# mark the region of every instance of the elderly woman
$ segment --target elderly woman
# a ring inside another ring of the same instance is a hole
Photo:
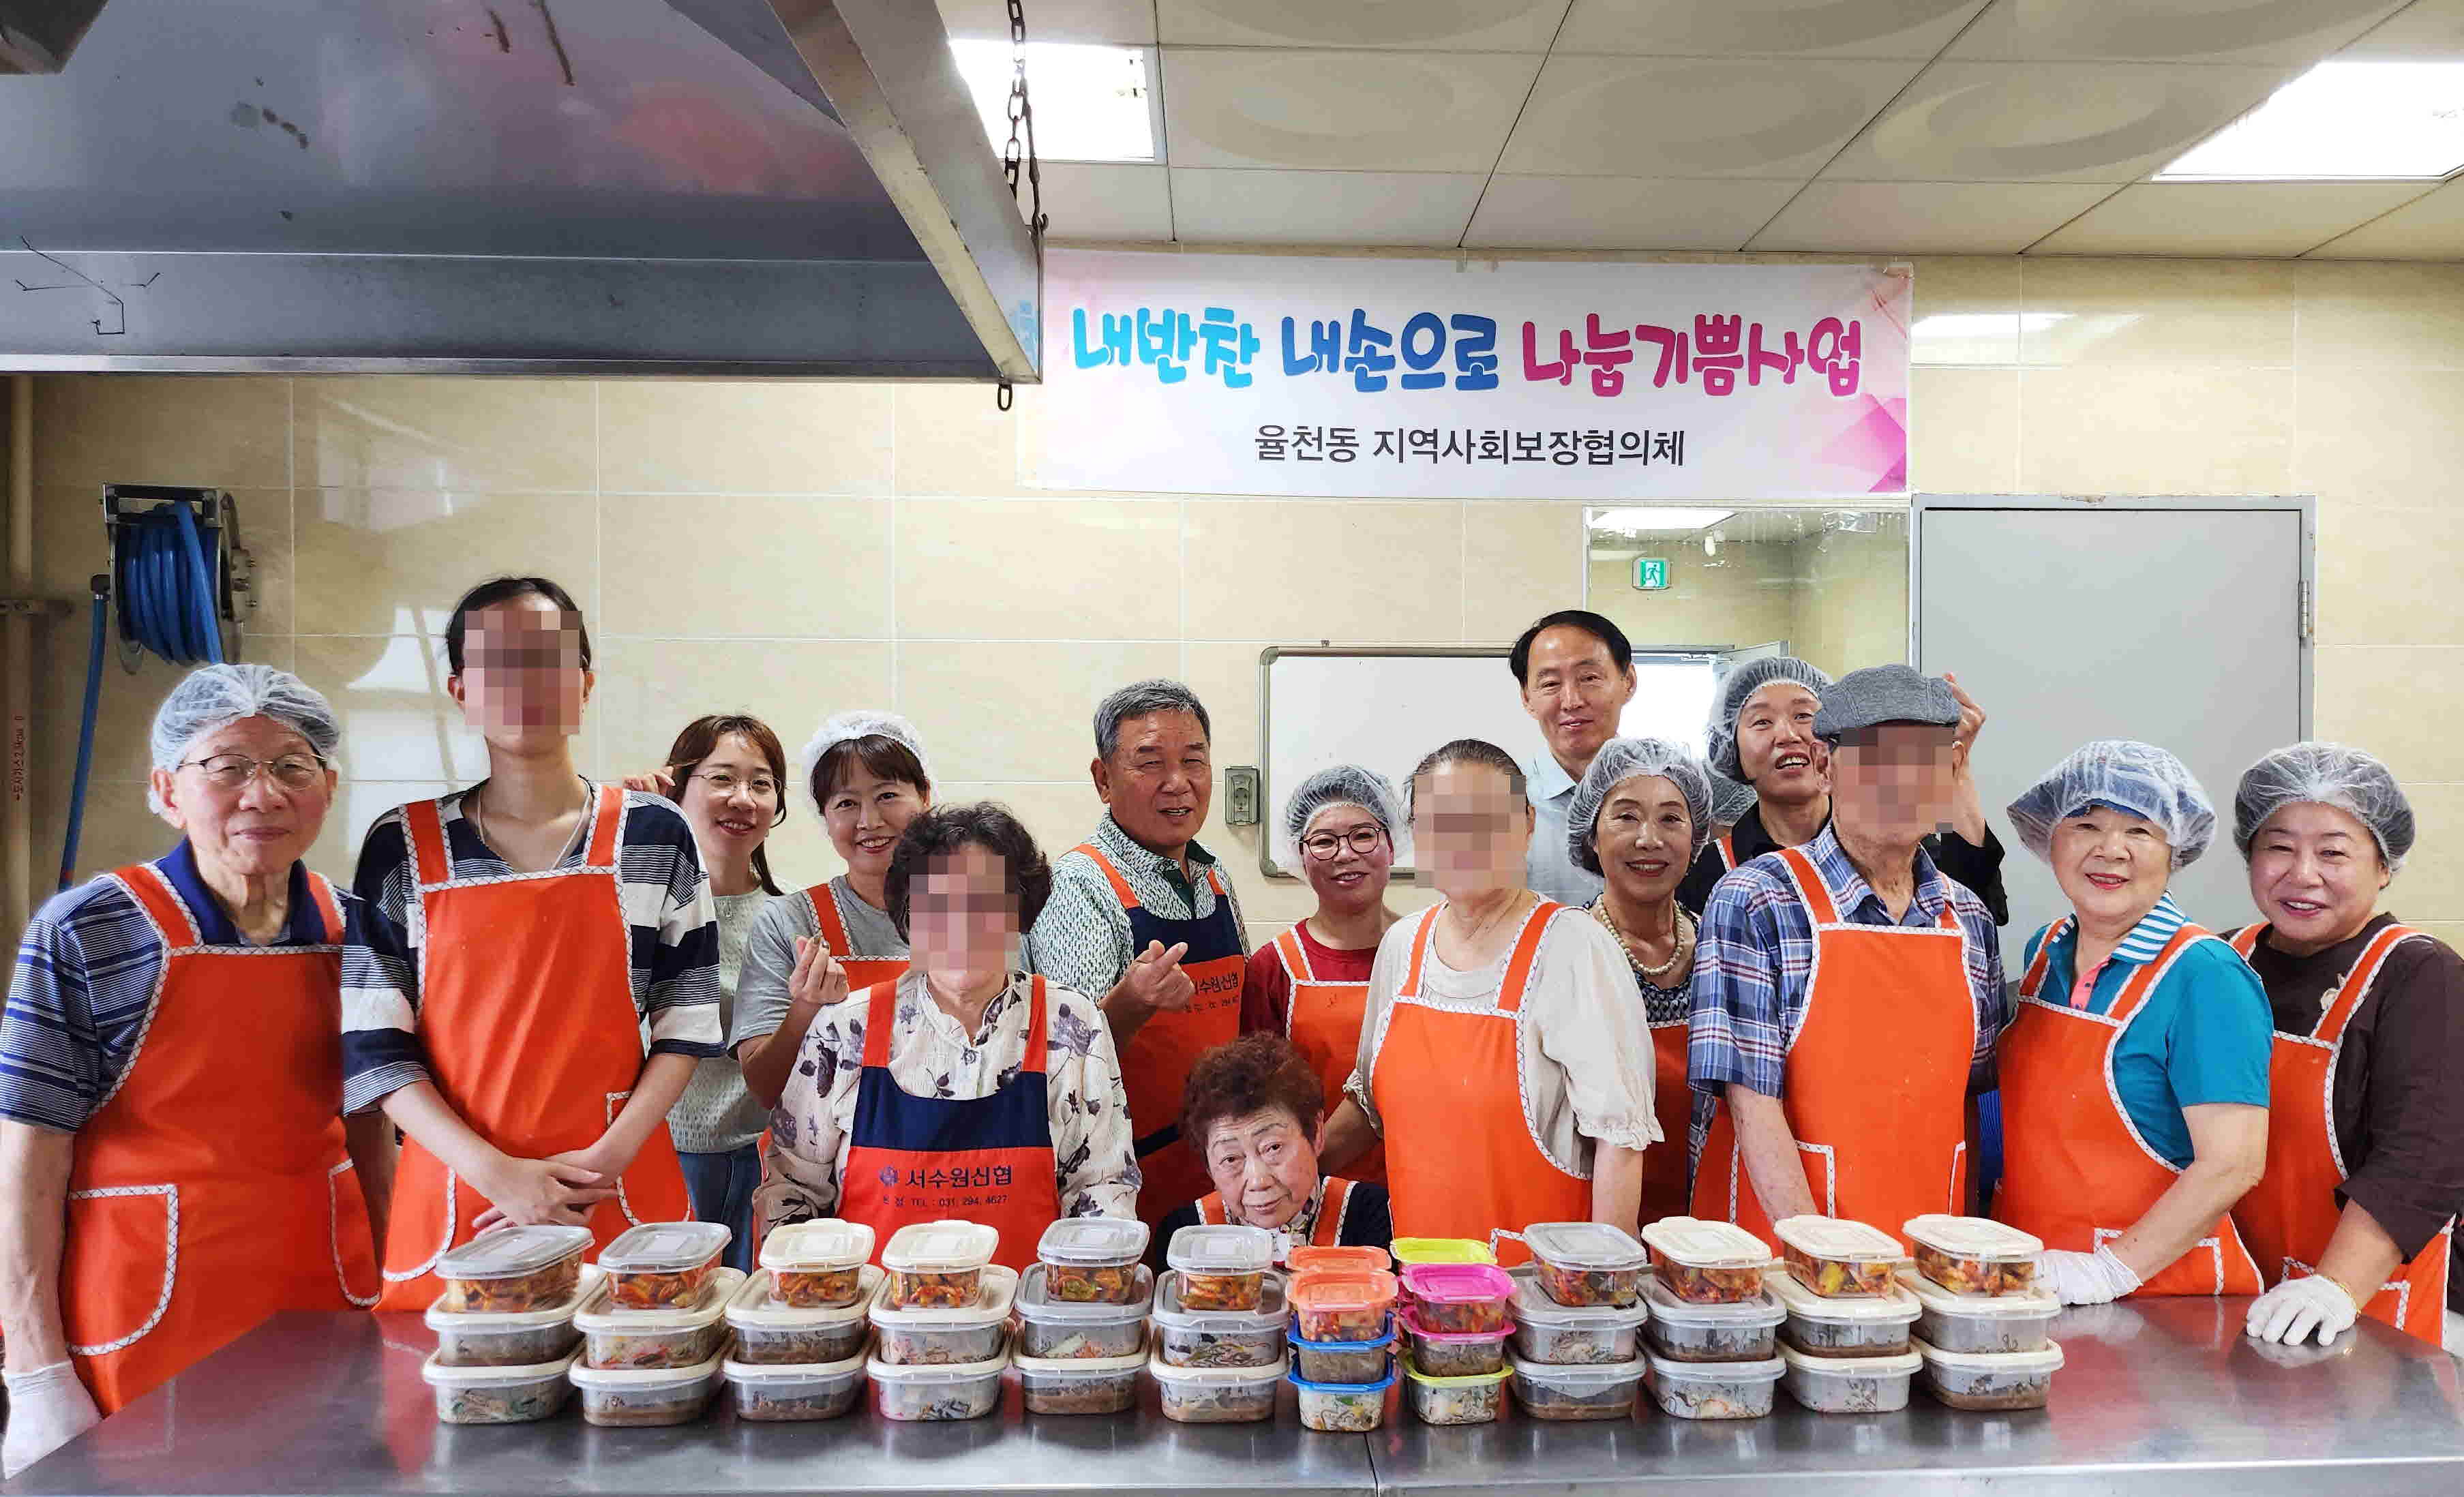
[[[166,856],[101,875],[47,902],[25,932],[0,1027],[0,1305],[11,1408],[4,1460],[9,1476],[278,1310],[365,1308],[378,1292],[373,1248],[390,1160],[378,1127],[343,1129],[339,949],[359,904],[298,861],[319,832],[335,794],[339,724],[325,699],[292,674],[261,665],[211,665],[192,672],[154,717],[148,805],[183,839]]]
[[[1388,1192],[1377,1183],[1324,1176],[1318,1167],[1326,1112],[1316,1065],[1291,1041],[1273,1033],[1252,1033],[1205,1053],[1193,1068],[1184,1100],[1181,1135],[1201,1156],[1215,1188],[1213,1192],[1167,1216],[1155,1236],[1152,1256],[1160,1268],[1171,1235],[1182,1227],[1201,1223],[1256,1225],[1274,1233],[1279,1263],[1294,1245],[1389,1246],[1393,1235]]]
[[[1540,1221],[1591,1220],[1636,1227],[1645,1148],[1662,1138],[1653,1111],[1651,1046],[1623,953],[1599,921],[1535,894],[1524,883],[1534,817],[1520,766],[1502,748],[1465,738],[1436,749],[1415,770],[1409,799],[1416,856],[1441,894],[1441,903],[1388,931],[1375,961],[1354,1073],[1328,1132],[1325,1165],[1337,1173],[1383,1136],[1396,1231],[1400,1235],[1481,1238]]]
[[[2414,813],[2387,765],[2366,753],[2334,744],[2305,741],[2266,756],[2241,777],[2234,802],[2234,840],[2248,862],[2250,895],[2263,918],[2229,937],[2260,975],[2273,1013],[2273,1107],[2264,1176],[2233,1212],[2272,1288],[2250,1309],[2248,1333],[2271,1341],[2331,1340],[2364,1313],[2436,1345],[2446,1320],[2453,1216],[2464,1196],[2464,1110],[2455,1080],[2464,1060],[2464,963],[2450,947],[2377,910],[2378,901],[2415,842]]]
[[[997,1229],[997,1261],[1018,1269],[1033,1262],[1042,1231],[1059,1217],[1134,1216],[1139,1179],[1128,1110],[1111,1032],[1093,1000],[1024,970],[1022,938],[1050,894],[1051,870],[1027,832],[1002,806],[981,804],[933,809],[910,822],[888,867],[884,892],[891,916],[913,953],[907,972],[823,1010],[810,1024],[773,1122],[768,1166],[756,1204],[769,1226],[832,1215],[871,1224],[880,1243],[907,1223],[959,1217]]]
[[[1697,921],[1679,905],[1678,888],[1710,835],[1713,791],[1709,773],[1685,748],[1664,739],[1619,737],[1603,744],[1577,788],[1569,824],[1569,851],[1575,865],[1605,878],[1605,888],[1590,911],[1620,944],[1638,985],[1654,1052],[1654,1100],[1660,1134],[1670,1145],[1645,1155],[1640,1217],[1643,1222],[1687,1213],[1689,1185],[1686,1154],[1673,1142],[1685,1136],[1691,1120],[1686,1054]]]
[[[1384,902],[1402,817],[1397,797],[1384,778],[1357,765],[1335,765],[1307,777],[1287,803],[1276,852],[1284,870],[1306,879],[1317,900],[1316,912],[1254,951],[1247,959],[1242,1008],[1242,1032],[1274,1032],[1287,1037],[1322,1078],[1326,1112],[1338,1108],[1354,1061],[1376,948],[1398,917]],[[1383,1152],[1374,1149],[1352,1167],[1355,1178],[1383,1181]]]
[[[2227,1213],[2258,1178],[2267,1151],[2269,1009],[2257,978],[2227,944],[2189,922],[2166,892],[2172,872],[2194,862],[2211,844],[2217,818],[2194,776],[2170,753],[2138,741],[2098,740],[2080,747],[2008,807],[2021,843],[2048,863],[2074,911],[2033,937],[2016,1017],[2002,1042],[2001,1079],[2006,1161],[1994,1215],[2046,1242],[2039,1274],[2065,1304],[2100,1304],[2130,1294],[2245,1295],[2258,1292],[2257,1267]]]

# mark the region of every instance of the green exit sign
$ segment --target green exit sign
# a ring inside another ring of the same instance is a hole
[[[1665,590],[1669,585],[1669,561],[1663,558],[1638,557],[1634,564],[1633,586],[1639,590]]]

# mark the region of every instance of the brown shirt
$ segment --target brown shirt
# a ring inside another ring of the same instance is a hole
[[[2395,947],[2345,1033],[2335,1071],[2332,1110],[2338,1143],[2350,1175],[2339,1195],[2365,1207],[2409,1260],[2464,1206],[2464,958],[2436,939],[2411,939]],[[2306,958],[2290,957],[2261,939],[2250,958],[2269,994],[2277,1030],[2307,1034],[2368,941],[2395,918],[2381,913],[2348,940]],[[2276,1097],[2277,1109],[2308,1105],[2302,1099]]]

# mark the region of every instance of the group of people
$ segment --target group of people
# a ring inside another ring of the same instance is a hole
[[[149,804],[181,838],[165,857],[106,873],[48,902],[25,934],[0,1025],[0,1281],[12,1472],[279,1309],[425,1309],[440,1253],[499,1224],[582,1223],[604,1243],[632,1223],[695,1216],[729,1223],[742,1264],[769,1226],[827,1215],[894,1228],[951,1215],[995,1225],[1013,1266],[1057,1217],[1137,1215],[1158,1227],[1239,1221],[1298,1244],[1499,1235],[1541,1221],[1846,1216],[1892,1227],[1920,1212],[1990,1210],[2046,1241],[2042,1276],[2071,1304],[2154,1293],[2253,1294],[2252,1335],[2329,1338],[2365,1314],[2440,1339],[2453,1216],[2464,1200],[2464,963],[2377,907],[2414,841],[2413,817],[2387,766],[2357,749],[2297,743],[2250,767],[2232,807],[2258,919],[2211,936],[2168,898],[2168,875],[2210,849],[2220,815],[2178,760],[2144,742],[2090,742],[2006,808],[2021,845],[2050,864],[2073,912],[2037,934],[2013,992],[1999,960],[2002,856],[1968,766],[1985,715],[1957,684],[1893,664],[1832,677],[1799,659],[1755,660],[1721,682],[1704,760],[1683,744],[1616,735],[1637,684],[1629,643],[1609,620],[1573,610],[1535,622],[1508,661],[1548,749],[1529,764],[1478,738],[1435,747],[1397,789],[1366,767],[1331,765],[1291,790],[1270,827],[1314,913],[1251,951],[1226,871],[1201,843],[1214,783],[1207,709],[1177,682],[1128,685],[1095,709],[1090,774],[1106,811],[1087,840],[1052,856],[1000,804],[938,803],[927,744],[905,718],[869,709],[830,715],[791,766],[778,734],[748,715],[704,716],[627,784],[585,780],[572,755],[593,683],[588,628],[562,588],[534,576],[484,583],[451,610],[447,691],[487,743],[486,779],[378,819],[342,891],[302,864],[332,804],[341,738],[332,708],[295,675],[259,665],[201,668],[155,716]],[[817,813],[846,871],[792,892],[775,881],[764,840],[800,804]],[[1977,1099],[1998,1092],[2004,1148],[1989,1202]],[[1388,902],[1397,864],[1415,866],[1438,901],[1403,917]]]

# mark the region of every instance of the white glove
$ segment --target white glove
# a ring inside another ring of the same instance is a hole
[[[2109,1246],[2100,1246],[2092,1253],[2058,1250],[2042,1251],[2037,1260],[2038,1283],[2066,1305],[2100,1305],[2123,1298],[2140,1287],[2142,1280],[2114,1255]]]
[[[2354,1326],[2359,1310],[2349,1294],[2332,1279],[2317,1274],[2285,1280],[2254,1300],[2245,1322],[2247,1335],[2292,1346],[2316,1333],[2318,1344],[2324,1345]]]
[[[0,1448],[0,1477],[12,1478],[51,1452],[99,1423],[101,1415],[69,1361],[60,1361],[29,1373],[4,1375],[10,1404],[5,1442]]]

